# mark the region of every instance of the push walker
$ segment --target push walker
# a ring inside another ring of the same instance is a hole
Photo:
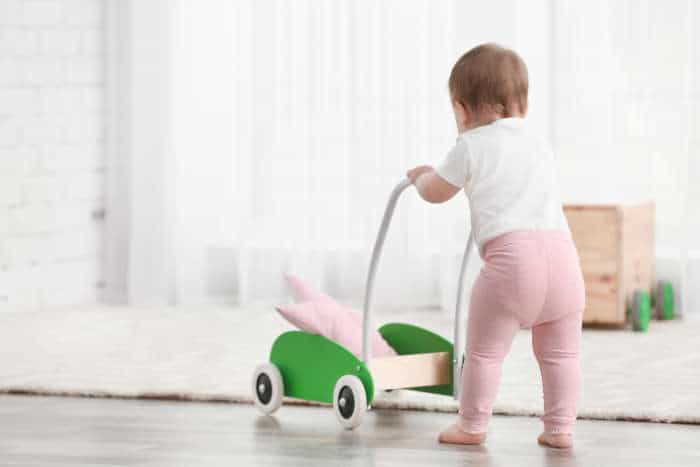
[[[339,422],[345,429],[353,429],[360,425],[378,390],[407,389],[457,397],[459,389],[463,346],[462,318],[463,312],[463,294],[466,267],[474,239],[470,233],[460,268],[455,313],[454,338],[455,346],[441,336],[426,329],[408,323],[389,323],[379,328],[379,333],[399,356],[383,358],[371,358],[370,335],[372,327],[372,299],[375,277],[386,235],[399,197],[412,183],[406,178],[394,188],[389,198],[374,246],[367,278],[363,311],[362,359],[358,358],[343,346],[322,336],[295,330],[279,335],[272,346],[268,363],[260,365],[255,369],[252,379],[252,388],[255,405],[266,414],[274,413],[281,405],[284,396],[292,398],[331,404]]]

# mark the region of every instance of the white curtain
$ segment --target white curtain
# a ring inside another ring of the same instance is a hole
[[[168,35],[158,28],[163,50],[152,43],[145,50],[138,38],[125,42],[142,65],[162,63],[155,73],[135,65],[128,109],[143,126],[131,140],[131,164],[122,164],[127,179],[139,181],[124,188],[131,207],[107,239],[107,286],[125,282],[127,300],[135,303],[157,299],[171,303],[283,301],[283,272],[298,273],[342,300],[361,301],[370,248],[389,192],[411,164],[439,162],[456,137],[445,84],[451,65],[460,53],[482,41],[496,41],[517,49],[528,62],[531,81],[531,124],[553,141],[566,201],[605,202],[653,199],[657,202],[657,272],[683,288],[686,308],[700,309],[688,292],[700,287],[700,217],[694,214],[699,198],[700,117],[700,8],[690,0],[569,2],[498,0],[474,6],[455,1],[188,0],[148,2],[124,1],[135,18],[146,10],[159,25],[170,24]],[[385,307],[451,306],[454,299],[456,269],[467,233],[468,210],[462,196],[444,206],[428,206],[409,191],[400,202],[379,273],[378,300]],[[154,40],[143,17],[132,26]],[[164,68],[169,71],[167,83],[158,83]],[[160,116],[168,125],[147,125]],[[171,97],[163,106],[163,88]]]
[[[369,254],[388,194],[410,165],[440,162],[456,136],[445,82],[454,59],[452,2],[412,1],[217,1],[179,1],[174,30],[174,123],[176,171],[176,295],[179,303],[233,301],[243,303],[284,299],[283,272],[298,273],[342,300],[361,300]],[[453,275],[467,232],[466,199],[455,200],[450,206],[429,207],[409,191],[401,201],[390,232],[377,286],[378,301],[385,306],[436,306],[453,298]]]
[[[685,292],[681,296],[688,310],[700,310],[700,300],[691,292],[700,290],[700,218],[696,213],[700,198],[700,86],[700,5],[688,0],[654,1],[629,0],[612,2],[597,0],[584,2],[553,2],[553,64],[552,115],[554,148],[559,157],[565,195],[568,201],[609,203],[614,201],[631,202],[650,199],[656,200],[657,230],[657,277],[669,279]]]

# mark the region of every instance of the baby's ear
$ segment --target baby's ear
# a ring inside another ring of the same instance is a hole
[[[452,104],[455,118],[458,129],[460,133],[466,129],[469,119],[469,112],[467,107],[459,100],[453,99]]]
[[[464,118],[466,120],[468,120],[470,115],[474,113],[468,104],[463,103],[465,102],[457,101],[457,103],[460,113]]]

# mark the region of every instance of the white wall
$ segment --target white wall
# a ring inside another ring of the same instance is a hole
[[[0,310],[40,310],[62,305],[96,301],[100,284],[99,276],[103,170],[103,4],[101,0],[0,0]]]

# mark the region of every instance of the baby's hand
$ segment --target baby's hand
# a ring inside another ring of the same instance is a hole
[[[407,171],[407,176],[414,185],[417,179],[422,175],[426,173],[433,172],[434,168],[428,165],[422,165],[411,169]]]
[[[451,184],[437,174],[432,166],[422,165],[409,170],[407,176],[415,186],[418,192],[423,199],[431,203],[442,203],[452,198],[460,189],[460,188]]]

